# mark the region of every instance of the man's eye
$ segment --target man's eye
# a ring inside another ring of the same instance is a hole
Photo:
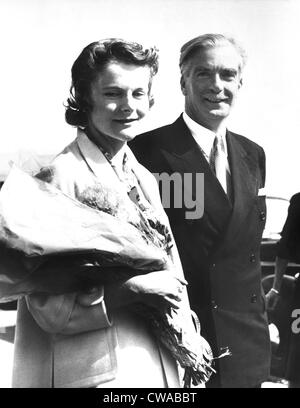
[[[120,93],[116,91],[106,91],[108,92],[104,92],[104,96],[111,97],[115,97],[119,96]]]
[[[137,97],[139,98],[144,96],[147,94],[143,91],[137,91],[132,94],[134,95],[132,96]]]
[[[200,70],[202,71],[197,71],[196,75],[198,76],[196,77],[205,77],[209,75],[209,72],[205,70]]]
[[[236,78],[237,74],[235,71],[223,71],[221,76],[225,79],[228,80],[232,80]]]

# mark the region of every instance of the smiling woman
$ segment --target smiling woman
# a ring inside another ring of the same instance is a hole
[[[66,122],[78,128],[77,138],[58,155],[48,167],[42,169],[36,178],[46,181],[74,200],[94,208],[96,202],[97,211],[120,217],[109,222],[110,227],[116,223],[119,229],[114,231],[94,224],[88,228],[81,216],[72,215],[70,210],[65,211],[72,219],[70,224],[75,226],[82,222],[85,232],[96,230],[101,237],[112,241],[103,249],[106,254],[113,247],[112,261],[116,271],[111,272],[114,279],[108,281],[103,279],[71,293],[65,289],[47,294],[35,291],[20,301],[16,331],[13,387],[177,387],[181,384],[176,360],[181,361],[170,350],[175,351],[166,341],[158,345],[157,338],[166,339],[166,330],[163,336],[157,337],[151,329],[151,310],[166,320],[175,309],[188,329],[180,331],[181,337],[180,345],[184,343],[184,332],[191,333],[191,339],[196,334],[185,288],[186,283],[168,224],[168,220],[163,210],[155,177],[137,162],[127,144],[139,131],[138,126],[153,104],[151,93],[151,84],[158,67],[158,55],[154,48],[145,49],[139,44],[117,39],[110,39],[92,43],[85,48],[73,64],[71,93],[66,110]],[[132,243],[136,250],[137,242],[129,237],[123,222],[127,221],[130,228],[141,228],[144,233],[149,225],[153,234],[155,245],[163,244],[163,257],[158,257],[160,262],[147,273],[142,274],[138,267],[127,262],[126,267],[117,260]],[[203,355],[198,336],[192,357],[196,364],[197,383],[204,381],[202,365],[198,364]],[[62,263],[61,256],[56,267],[50,263],[50,274],[54,281],[52,270],[60,271],[59,280],[70,266]],[[53,222],[62,232],[71,228],[57,220]],[[95,255],[95,244],[80,262],[87,262],[86,257]],[[82,249],[84,240],[81,234],[75,234]],[[189,374],[183,379],[187,386],[193,377]],[[104,275],[103,264],[97,257],[98,267]],[[121,245],[122,233],[130,243]],[[55,246],[62,251],[56,232]],[[72,270],[79,266],[72,257]],[[51,236],[48,227],[43,235]],[[46,263],[42,268],[45,277]],[[39,232],[42,223],[41,219],[38,225]],[[131,275],[127,273],[131,265]],[[54,208],[53,198],[50,205]]]
[[[138,125],[152,106],[154,101],[151,95],[152,78],[158,71],[158,61],[155,48],[143,51],[137,44],[126,45],[122,40],[106,40],[101,43],[97,42],[91,44],[84,49],[75,62],[72,68],[72,80],[71,93],[66,112],[66,123],[84,128],[90,139],[98,146],[113,156],[121,149],[125,142],[130,140],[139,133]],[[88,68],[84,65],[89,61]]]
[[[97,144],[103,144],[103,138],[109,136],[109,143],[107,144],[112,153],[119,150],[119,146],[128,141],[134,138],[138,130],[136,127],[140,120],[145,116],[152,104],[152,100],[149,96],[149,89],[150,69],[146,66],[139,67],[116,61],[111,61],[107,66],[104,72],[98,75],[92,85],[91,97],[92,108],[88,120],[88,124],[89,134]]]

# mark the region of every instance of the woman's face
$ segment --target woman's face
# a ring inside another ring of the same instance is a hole
[[[88,116],[88,123],[89,129],[95,138],[101,138],[101,135],[108,136],[116,141],[123,142],[129,141],[135,137],[139,132],[139,124],[142,119],[149,110],[152,104],[149,95],[150,68],[136,66],[115,61],[109,63],[103,72],[99,74],[97,78],[91,85],[91,96],[92,108]]]

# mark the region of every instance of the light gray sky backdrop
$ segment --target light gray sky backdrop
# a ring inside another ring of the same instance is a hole
[[[243,43],[249,55],[242,91],[229,123],[230,129],[246,136],[264,146],[267,156],[267,185],[270,194],[280,195],[288,198],[300,189],[300,69],[299,65],[300,11],[300,0],[294,0],[0,0],[1,87],[0,110],[1,114],[0,153],[12,153],[22,149],[32,150],[38,153],[57,153],[75,137],[75,130],[65,123],[63,103],[68,95],[71,65],[84,46],[98,39],[110,37],[119,37],[135,40],[146,44],[156,44],[161,53],[160,68],[154,87],[156,104],[146,124],[148,129],[174,121],[184,106],[179,84],[178,56],[181,45],[193,37],[206,32],[230,33]]]

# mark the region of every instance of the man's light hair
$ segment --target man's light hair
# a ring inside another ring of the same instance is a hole
[[[245,51],[241,44],[232,37],[226,35],[220,34],[204,34],[194,38],[186,43],[181,47],[180,54],[180,59],[179,64],[182,74],[185,69],[188,61],[194,56],[197,51],[212,48],[229,44],[233,46],[241,57],[241,61],[238,67],[241,73],[247,61],[247,56]]]

